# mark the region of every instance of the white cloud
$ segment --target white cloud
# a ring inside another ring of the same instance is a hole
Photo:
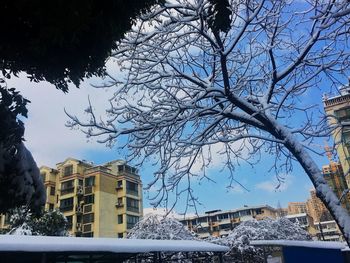
[[[25,143],[32,153],[38,165],[46,165],[54,167],[56,163],[62,161],[68,157],[83,158],[85,151],[108,151],[105,146],[95,142],[87,142],[86,138],[82,132],[70,129],[64,126],[68,119],[64,111],[64,107],[72,114],[82,113],[88,104],[88,95],[91,98],[93,105],[99,113],[103,113],[103,110],[107,104],[107,99],[110,97],[111,91],[105,93],[104,90],[92,88],[87,82],[79,89],[72,86],[67,94],[57,89],[52,85],[46,82],[35,83],[29,81],[25,74],[21,74],[19,78],[13,77],[7,81],[8,87],[14,87],[21,92],[23,96],[31,101],[28,107],[28,119],[25,119]]]
[[[291,185],[293,181],[293,177],[290,175],[284,175],[280,176],[285,179],[284,180],[280,182],[274,176],[274,179],[261,182],[255,185],[255,188],[261,190],[263,190],[269,192],[282,192],[287,190]]]

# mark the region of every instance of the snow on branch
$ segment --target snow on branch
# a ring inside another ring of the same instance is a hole
[[[290,171],[295,160],[301,165],[335,218],[344,218],[344,210],[337,204],[338,198],[330,192],[317,164],[312,160],[308,146],[315,137],[329,136],[330,132],[324,118],[318,118],[319,110],[310,102],[309,95],[322,89],[336,87],[350,75],[348,61],[350,55],[348,38],[349,26],[348,2],[307,1],[302,5],[296,1],[241,1],[229,0],[231,24],[229,30],[223,32],[216,30],[211,22],[213,9],[208,0],[194,1],[174,0],[152,10],[151,14],[136,24],[112,55],[120,66],[122,75],[113,77],[115,94],[110,101],[110,108],[104,118],[99,118],[90,110],[88,120],[80,119],[71,114],[70,127],[78,126],[90,137],[97,137],[102,142],[112,146],[122,137],[127,137],[120,146],[129,150],[129,159],[138,160],[140,164],[149,159],[159,168],[153,180],[147,188],[155,188],[154,205],[169,201],[169,194],[174,193],[177,201],[181,195],[185,195],[189,206],[199,203],[190,185],[200,179],[212,180],[207,171],[213,163],[214,155],[221,161],[220,166],[230,171],[228,182],[234,181],[234,168],[242,162],[252,164],[268,153],[276,158],[273,168],[277,174],[283,169]],[[350,237],[350,217],[342,223]]]

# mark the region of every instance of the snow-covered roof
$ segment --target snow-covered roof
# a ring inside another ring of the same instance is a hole
[[[104,238],[63,237],[35,236],[26,236],[0,235],[0,251],[38,252],[87,252],[91,253],[98,252],[127,253],[167,252],[226,252],[230,249],[227,247],[200,241],[178,240],[155,240]]]
[[[193,216],[189,216],[184,219],[178,219],[182,222],[184,221],[196,219],[204,217],[213,216],[230,213],[232,213],[249,210],[254,209],[259,209],[266,208],[272,210],[276,210],[276,209],[266,204],[264,205],[246,206],[240,208],[216,212],[209,215],[207,214],[197,215]]]
[[[341,242],[323,241],[306,241],[286,240],[255,240],[250,242],[251,245],[258,246],[283,246],[304,247],[315,248],[332,249],[344,249],[347,247],[346,243]]]

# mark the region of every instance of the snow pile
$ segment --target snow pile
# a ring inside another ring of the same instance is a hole
[[[148,239],[171,240],[194,240],[195,238],[194,234],[188,231],[184,225],[177,220],[173,218],[162,217],[161,215],[150,214],[145,216],[142,220],[140,220],[128,234],[127,238],[136,239]]]

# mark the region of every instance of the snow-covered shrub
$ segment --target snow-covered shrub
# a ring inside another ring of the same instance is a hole
[[[191,240],[195,239],[194,234],[189,231],[186,227],[177,220],[173,218],[161,217],[163,216],[150,214],[151,215],[146,215],[143,219],[138,222],[128,234],[127,238],[148,239],[173,240]]]
[[[40,216],[35,215],[31,213],[29,209],[25,207],[21,207],[12,210],[10,218],[10,230],[9,234],[18,235],[32,235],[55,236],[68,236],[67,227],[67,220],[63,214],[59,210],[47,211],[43,212]]]
[[[138,222],[128,234],[126,238],[135,239],[146,239],[169,240],[192,240],[196,239],[195,235],[189,231],[186,227],[177,220],[173,218],[164,217],[160,215],[150,214],[143,217],[143,219]],[[171,260],[171,262],[175,262],[182,263],[192,262],[190,258],[189,260],[184,253],[179,252],[171,255],[166,253],[162,253],[162,258],[164,259]],[[147,257],[141,262],[153,262],[153,258],[148,261]],[[192,253],[187,255],[188,256],[192,257]]]
[[[297,224],[296,224],[285,218],[280,218],[275,220],[267,218],[263,220],[255,220],[244,221],[230,232],[226,237],[221,238],[209,237],[206,241],[221,245],[229,246],[231,249],[228,254],[229,262],[263,262],[263,257],[261,249],[250,245],[250,241],[255,240],[311,240],[311,236]]]

